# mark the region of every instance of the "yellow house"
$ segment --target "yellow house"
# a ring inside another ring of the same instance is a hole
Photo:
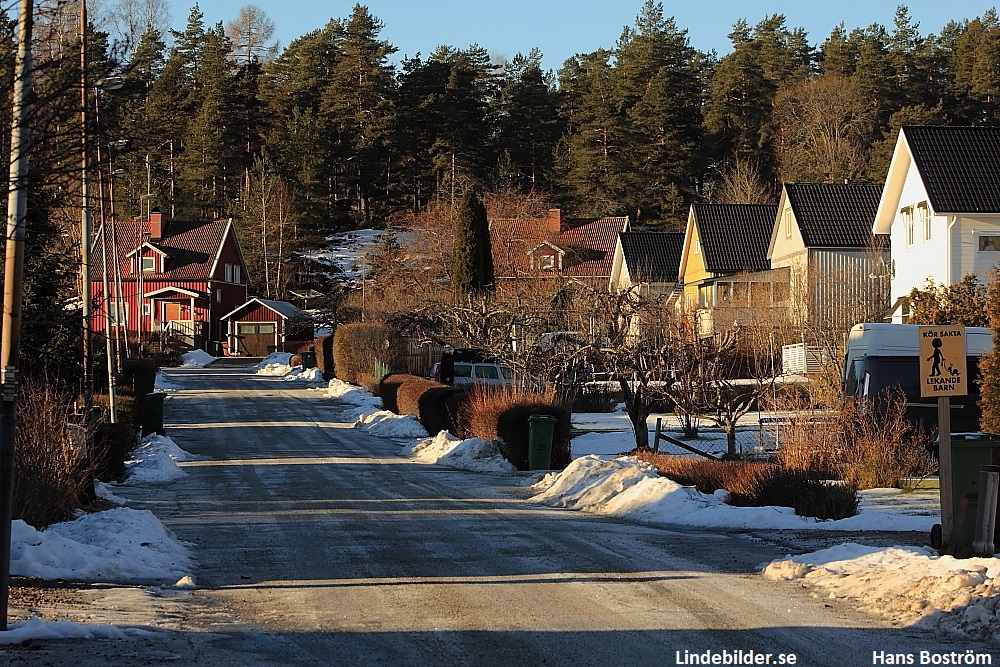
[[[765,291],[769,301],[774,299],[775,283],[780,283],[783,276],[787,284],[787,272],[770,273],[767,251],[777,213],[777,205],[747,204],[693,204],[690,209],[683,243],[679,276],[683,289],[679,307],[685,313],[698,315],[700,332],[708,334],[714,331],[714,312],[720,308],[751,307]]]

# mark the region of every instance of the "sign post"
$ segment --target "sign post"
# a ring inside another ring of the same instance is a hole
[[[955,510],[952,491],[953,484],[950,409],[950,397],[955,396],[964,396],[968,394],[966,371],[966,334],[964,326],[944,326],[930,325],[918,327],[919,370],[921,397],[938,399],[939,477],[942,538],[942,544],[949,545],[954,525]]]

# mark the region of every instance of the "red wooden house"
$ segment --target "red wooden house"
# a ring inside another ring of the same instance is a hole
[[[226,346],[231,356],[244,356],[263,357],[274,351],[295,352],[307,343],[312,341],[314,332],[312,322],[305,313],[292,303],[266,299],[257,297],[252,299],[221,318],[226,329]]]
[[[153,211],[148,221],[117,222],[112,234],[99,229],[92,252],[93,328],[99,331],[105,331],[105,318],[110,314],[111,328],[127,334],[129,339],[148,339],[155,335],[171,335],[192,347],[218,352],[218,347],[208,345],[209,341],[224,341],[227,332],[220,318],[248,300],[249,281],[232,220],[200,221],[164,220],[164,213]],[[108,295],[104,292],[105,264],[107,269]]]

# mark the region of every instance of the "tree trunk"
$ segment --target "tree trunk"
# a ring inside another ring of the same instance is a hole
[[[636,449],[645,450],[650,449],[647,422],[650,412],[648,400],[644,386],[639,382],[634,389],[627,379],[620,379],[619,383],[622,390],[625,406],[635,433]]]
[[[727,448],[728,454],[734,456],[738,455],[737,446],[735,422],[724,426],[727,438]]]

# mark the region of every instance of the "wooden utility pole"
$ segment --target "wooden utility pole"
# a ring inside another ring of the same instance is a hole
[[[25,222],[27,207],[28,148],[29,142],[27,97],[31,87],[31,44],[33,20],[33,0],[20,0],[17,61],[14,80],[9,189],[8,195],[6,252],[4,282],[4,295],[0,349],[0,397],[0,630],[7,630],[9,591],[16,415],[17,375],[19,362],[24,255]]]
[[[87,130],[87,15],[86,0],[81,0],[80,19],[80,84],[81,106],[81,147],[82,151],[81,190],[82,213],[81,224],[81,264],[84,380],[83,393],[85,418],[89,420],[93,394],[92,331],[92,296],[90,251],[91,237],[91,226],[89,192],[89,164]]]

